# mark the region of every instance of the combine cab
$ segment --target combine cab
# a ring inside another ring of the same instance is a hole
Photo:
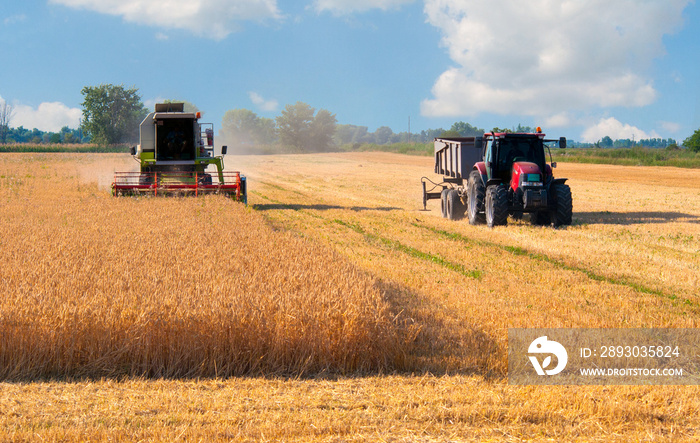
[[[192,113],[184,112],[184,104],[180,103],[155,104],[155,112],[149,114],[140,125],[140,144],[130,152],[140,164],[140,172],[116,172],[112,190],[114,196],[147,194],[158,195],[185,195],[224,194],[243,202],[247,203],[246,177],[237,172],[224,171],[223,156],[214,156],[213,123],[199,123],[200,113]],[[210,165],[215,167],[216,171],[206,171]],[[222,154],[226,155],[226,145],[222,149]]]
[[[524,213],[529,213],[533,225],[570,225],[572,221],[572,201],[571,192],[565,178],[554,178],[553,173],[556,163],[547,164],[545,152],[547,143],[558,143],[560,148],[566,148],[566,139],[547,140],[538,127],[538,133],[489,133],[482,137],[444,138],[435,139],[435,173],[444,175],[443,183],[435,184],[435,188],[442,188],[441,192],[427,192],[426,186],[427,177],[422,180],[424,209],[429,199],[441,199],[442,216],[453,220],[462,218],[466,213],[471,224],[485,223],[490,227],[507,224],[508,215],[517,219],[522,218]]]

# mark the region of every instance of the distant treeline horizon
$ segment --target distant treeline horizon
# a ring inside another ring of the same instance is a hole
[[[431,143],[435,138],[446,137],[462,137],[477,136],[491,131],[482,129],[465,122],[461,121],[454,123],[449,129],[439,128],[422,130],[418,132],[395,132],[387,126],[380,126],[375,132],[370,132],[368,127],[349,124],[336,124],[334,134],[332,138],[335,147],[342,147],[346,145],[388,145],[400,143]],[[65,125],[59,132],[43,131],[36,128],[30,130],[21,126],[14,128],[7,128],[5,145],[32,145],[91,144],[91,137],[83,132],[80,128],[71,128]],[[663,148],[670,146],[678,146],[678,142],[672,138],[655,138],[635,140],[629,139],[612,139],[609,135],[596,142],[581,142],[571,139],[566,143],[569,148],[630,148],[634,147]],[[536,132],[534,127],[519,125],[512,128],[492,128],[496,132]],[[119,148],[112,148],[111,151],[117,151]],[[104,147],[102,152],[110,147]]]

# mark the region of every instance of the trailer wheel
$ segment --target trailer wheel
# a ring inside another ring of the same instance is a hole
[[[453,189],[447,193],[447,207],[448,211],[447,214],[447,218],[451,220],[457,220],[461,219],[464,215],[466,209],[462,203],[459,194],[457,190]]]
[[[508,210],[508,200],[506,187],[502,185],[498,185],[496,186],[488,186],[486,193],[486,206],[485,213],[487,226],[492,228],[493,227],[507,224]]]
[[[572,221],[572,207],[573,207],[570,187],[565,184],[557,184],[554,189],[556,198],[556,210],[552,217],[555,228],[564,225],[571,225]]]
[[[469,222],[473,225],[484,223],[485,219],[484,209],[485,189],[480,173],[477,171],[472,171],[469,176],[467,189],[468,195],[468,203],[467,205]]]
[[[450,189],[443,189],[441,193],[441,215],[444,219],[448,217],[448,204],[447,197],[449,190]]]

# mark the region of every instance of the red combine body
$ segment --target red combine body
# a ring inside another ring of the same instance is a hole
[[[572,201],[571,192],[565,178],[554,178],[553,173],[556,163],[547,164],[545,152],[548,143],[557,143],[563,150],[566,146],[566,138],[548,140],[539,130],[535,133],[487,133],[483,137],[435,138],[435,172],[444,176],[443,182],[434,186],[443,188],[441,192],[427,192],[426,187],[427,177],[422,179],[424,209],[428,200],[440,198],[443,217],[453,219],[463,218],[465,211],[471,224],[487,223],[489,227],[506,224],[509,215],[519,220],[527,212],[533,225],[551,224],[555,226],[569,225],[572,221]]]

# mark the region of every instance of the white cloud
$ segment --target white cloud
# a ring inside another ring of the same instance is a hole
[[[673,122],[661,121],[659,123],[664,130],[671,133],[678,133],[681,129],[681,125],[677,123]]]
[[[573,123],[572,118],[570,114],[566,112],[561,113],[557,114],[545,118],[545,127],[567,127]]]
[[[648,105],[656,99],[657,93],[650,78],[644,74],[654,59],[664,53],[662,37],[682,25],[682,11],[692,0],[643,1],[633,0],[533,0],[529,1],[515,0],[425,0],[425,10],[429,22],[443,33],[443,42],[456,66],[449,69],[438,78],[432,90],[434,98],[423,101],[421,109],[425,116],[472,116],[482,113],[533,115],[541,117],[561,115],[565,112],[615,106],[635,107]],[[564,119],[558,118],[555,123],[562,123]]]
[[[82,110],[78,108],[71,108],[60,102],[43,102],[36,108],[27,105],[19,104],[13,104],[14,112],[14,116],[11,122],[12,127],[24,126],[27,130],[36,128],[43,131],[58,132],[62,127],[67,126],[71,128],[78,128],[82,114]]]
[[[346,14],[356,12],[364,12],[373,9],[377,9],[386,10],[399,8],[406,4],[412,3],[415,0],[315,0],[313,4],[317,12],[328,11],[336,15]]]
[[[278,106],[278,100],[265,100],[262,96],[257,93],[253,92],[249,92],[249,97],[252,103],[256,105],[260,109],[264,111],[268,111],[268,112],[277,110]]]
[[[237,22],[252,20],[277,19],[281,18],[277,5],[277,0],[164,0],[160,1],[146,0],[48,0],[52,3],[59,4],[78,9],[85,9],[106,14],[121,16],[127,21],[142,24],[170,29],[181,29],[189,31],[196,35],[216,39],[222,39],[237,28]]]
[[[596,124],[587,128],[581,135],[582,141],[590,143],[596,142],[607,136],[614,140],[619,139],[632,139],[637,140],[655,138],[661,138],[655,131],[648,133],[642,130],[637,127],[622,123],[613,117],[602,119]]]

